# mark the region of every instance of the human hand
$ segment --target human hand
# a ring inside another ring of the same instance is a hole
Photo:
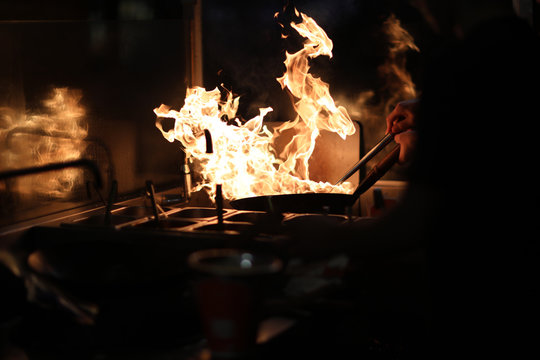
[[[387,116],[386,121],[387,126],[386,133],[390,133],[397,134],[413,128],[416,124],[416,114],[418,109],[419,103],[419,99],[414,99],[410,100],[404,101],[398,103],[391,113]]]
[[[412,130],[407,130],[395,135],[393,140],[400,145],[400,152],[398,162],[402,164],[409,162],[412,158],[414,150],[416,146],[417,139],[417,135],[416,131]]]

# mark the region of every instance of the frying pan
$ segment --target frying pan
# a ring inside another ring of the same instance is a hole
[[[375,165],[361,182],[355,190],[353,194],[331,193],[311,193],[271,195],[243,198],[230,201],[230,205],[235,209],[256,211],[304,213],[308,212],[323,213],[325,212],[345,214],[347,209],[352,206],[357,201],[361,194],[367,190],[389,170],[397,161],[399,157],[399,151],[400,145],[396,144],[394,148],[381,160]],[[387,136],[376,145],[377,151],[369,151],[367,155],[373,156],[388,144]],[[350,176],[354,173],[353,169],[357,169],[363,164],[366,157],[364,157],[339,181],[342,182],[344,178]],[[382,142],[384,145],[380,146]]]

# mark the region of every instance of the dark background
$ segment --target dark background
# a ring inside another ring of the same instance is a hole
[[[296,52],[301,48],[302,40],[289,25],[290,21],[299,22],[292,9],[296,8],[314,19],[325,31],[334,44],[332,59],[322,56],[311,61],[312,72],[330,84],[331,93],[351,99],[362,91],[381,89],[384,85],[377,69],[385,60],[388,50],[388,42],[381,30],[383,22],[393,13],[421,46],[430,41],[429,32],[419,13],[404,0],[362,1],[343,0],[333,1],[266,1],[245,3],[240,1],[224,2],[213,0],[205,0],[204,5],[203,21],[204,27],[204,73],[207,86],[223,83],[243,97],[240,112],[248,117],[255,115],[258,108],[270,104],[275,109],[268,117],[273,120],[289,120],[291,116],[290,101],[275,79],[284,73],[285,51]],[[415,77],[418,59],[411,53],[410,68]],[[282,32],[290,36],[286,39],[281,38]],[[278,19],[272,15],[279,11]],[[285,25],[284,30],[278,23]]]
[[[186,71],[186,7],[193,1],[167,0],[94,0],[79,1],[58,0],[3,0],[0,4],[0,107],[14,109],[22,113],[35,113],[43,110],[42,102],[54,87],[67,87],[82,90],[81,104],[86,108],[91,152],[87,155],[98,160],[109,181],[113,178],[119,180],[119,192],[125,195],[140,192],[148,178],[158,184],[176,184],[180,181],[179,166],[183,159],[178,143],[167,143],[154,125],[155,117],[153,109],[163,103],[177,109],[181,108],[189,80]],[[204,0],[202,4],[203,70],[204,85],[208,90],[222,85],[241,97],[238,115],[248,119],[258,114],[258,108],[270,106],[275,110],[267,116],[267,120],[288,121],[294,117],[289,99],[275,79],[283,74],[285,51],[294,52],[300,48],[302,39],[290,29],[289,23],[296,20],[293,7],[315,19],[334,42],[333,58],[319,57],[311,62],[312,72],[330,84],[331,93],[340,105],[347,107],[362,91],[374,90],[373,103],[379,102],[390,96],[385,78],[378,69],[388,56],[388,40],[382,32],[382,23],[393,13],[413,37],[421,53],[408,52],[406,65],[417,87],[421,92],[423,56],[437,39],[418,11],[405,0],[255,1],[230,1]],[[364,134],[368,145],[380,137],[386,113],[376,115],[377,124]],[[29,208],[35,208],[36,203],[14,202],[11,196],[2,205],[7,215]],[[281,38],[282,31],[290,36],[286,39]],[[76,196],[85,199],[84,191]]]

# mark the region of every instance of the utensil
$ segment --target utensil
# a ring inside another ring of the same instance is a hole
[[[159,213],[155,197],[155,189],[152,181],[148,180],[147,182],[146,180],[146,188],[148,193],[151,200],[152,208],[154,216],[155,220],[154,218],[155,223],[159,225]]]
[[[364,165],[376,155],[390,143],[393,139],[394,135],[390,133],[386,135],[369,151],[349,170],[347,172],[343,177],[339,179],[336,185],[340,185],[349,178]]]
[[[223,204],[222,185],[217,183],[216,188],[216,194],[215,199],[216,205],[216,209],[219,227],[223,227]]]
[[[113,180],[111,186],[111,190],[110,190],[105,213],[105,226],[110,226],[111,224],[111,213],[112,207],[114,203],[116,200],[118,189],[118,184],[117,180]]]

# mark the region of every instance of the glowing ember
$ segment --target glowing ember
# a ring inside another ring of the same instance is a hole
[[[286,73],[277,81],[295,97],[295,109],[298,115],[294,121],[285,123],[272,134],[263,123],[264,117],[272,108],[261,108],[259,115],[244,123],[235,118],[239,99],[228,92],[223,96],[217,88],[210,91],[197,87],[188,89],[184,106],[178,112],[162,105],[154,110],[158,118],[155,124],[169,142],[180,141],[187,156],[200,161],[203,182],[192,190],[197,191],[205,187],[212,196],[216,184],[222,184],[224,197],[230,199],[272,194],[315,192],[332,192],[349,193],[353,191],[353,185],[349,183],[336,187],[329,183],[310,181],[309,176],[308,161],[314,150],[315,142],[321,130],[336,132],[343,138],[354,133],[355,128],[345,109],[336,105],[329,92],[329,85],[309,73],[309,59],[322,55],[332,56],[332,42],[314,20],[304,14],[296,12],[303,19],[301,23],[290,25],[305,39],[303,49],[293,54],[286,54]],[[273,146],[274,141],[281,131],[293,128],[296,134],[278,157]],[[209,130],[213,139],[213,153],[206,154],[204,130]],[[171,118],[175,120],[174,128],[166,131],[162,128],[162,118]],[[229,125],[222,120],[225,116],[236,124]]]

